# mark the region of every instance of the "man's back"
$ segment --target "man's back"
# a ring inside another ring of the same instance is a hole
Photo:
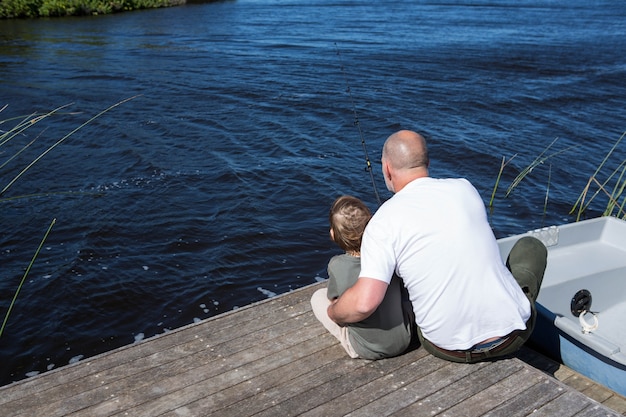
[[[426,338],[438,346],[449,350],[466,349],[491,337],[507,334],[516,329],[523,329],[530,314],[529,302],[510,273],[502,263],[494,236],[488,223],[483,202],[474,187],[465,179],[436,179],[427,177],[415,180],[408,184],[381,207],[367,226],[362,245],[362,276],[384,280],[395,270],[404,281],[409,292],[418,325]]]

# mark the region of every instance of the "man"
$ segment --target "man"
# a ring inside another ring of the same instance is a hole
[[[367,225],[361,247],[361,272],[356,283],[328,307],[328,316],[339,325],[361,321],[372,313],[381,302],[394,271],[403,279],[412,304],[420,342],[433,355],[456,362],[474,362],[515,352],[530,337],[535,321],[535,303],[546,266],[547,250],[541,242],[531,236],[520,239],[511,251],[506,267],[501,260],[497,243],[487,219],[484,204],[476,189],[465,179],[437,179],[429,177],[429,159],[425,139],[417,133],[404,130],[392,134],[384,144],[382,158],[383,172],[386,184],[394,196],[382,205]]]

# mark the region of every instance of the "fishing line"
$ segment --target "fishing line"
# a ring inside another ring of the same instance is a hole
[[[354,125],[356,125],[359,133],[364,153],[366,163],[366,167],[365,169],[369,172],[373,187],[377,202],[379,206],[382,204],[376,185],[371,163],[368,153],[366,144],[361,128],[355,104],[355,102],[351,93],[351,89],[345,70],[340,52],[336,43],[335,44],[336,52],[339,61],[341,72],[344,78],[346,86],[346,92],[347,92],[351,102],[354,118]]]

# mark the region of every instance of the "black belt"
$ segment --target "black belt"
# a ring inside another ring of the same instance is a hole
[[[439,347],[431,343],[432,346],[443,353],[450,356],[463,359],[467,362],[472,362],[486,359],[495,356],[494,355],[510,346],[515,340],[517,335],[522,331],[519,330],[515,330],[508,335],[487,343],[476,345],[469,349],[465,350],[447,350]]]

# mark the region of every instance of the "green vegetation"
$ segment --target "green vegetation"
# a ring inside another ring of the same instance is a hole
[[[522,170],[516,177],[509,186],[506,191],[505,198],[509,197],[513,190],[518,187],[521,182],[537,167],[544,164],[549,159],[570,149],[571,147],[546,155],[547,151],[555,144],[558,138],[552,141],[532,162],[532,163]],[[504,168],[518,155],[516,154],[507,161],[503,156],[500,168],[491,196],[489,207],[493,211],[493,205],[497,190],[498,190]],[[548,199],[551,176],[551,165],[549,169],[546,191],[546,195],[544,201],[544,217],[546,212]]]
[[[505,197],[508,197],[513,190],[518,186],[525,177],[533,171],[536,167],[545,163],[549,159],[572,148],[570,147],[548,155],[546,153],[554,144],[557,140],[556,138],[549,146],[544,149],[540,155],[536,157],[530,165],[521,171],[508,188]]]
[[[607,176],[605,165],[613,154],[619,144],[626,135],[625,131],[609,151],[594,173],[590,178],[586,186],[571,210],[570,214],[577,213],[577,222],[582,214],[593,200],[602,192],[607,197],[608,201],[603,216],[615,216],[619,218],[626,219],[626,213],[625,209],[626,199],[626,159],[623,159]],[[588,194],[594,185],[598,187],[587,201]],[[602,182],[599,180],[606,178]]]
[[[0,0],[0,19],[73,16],[82,16],[91,15],[108,14],[125,11],[174,6],[186,3],[186,0]]]
[[[516,154],[507,161],[505,157],[503,156],[500,167],[494,186],[491,196],[489,204],[489,208],[493,210],[493,205],[497,191],[499,187],[502,175],[503,172],[505,167],[518,155]]]
[[[8,308],[1,326],[0,329],[0,337],[1,337],[9,317],[19,293],[29,273],[31,268],[34,263],[46,240],[52,228],[56,222],[56,219],[53,219],[32,258],[20,282],[12,300]]]
[[[40,124],[55,115],[75,115],[79,113],[62,113],[62,111],[70,105],[64,105],[46,113],[40,114],[36,113],[25,116],[16,117],[0,120],[0,156],[9,155],[4,161],[0,161],[0,177],[6,167],[19,162],[23,155],[40,136],[25,144],[18,143],[17,150],[3,151],[14,143],[26,137],[24,133],[29,129]],[[17,174],[13,176],[3,187],[0,183],[0,204],[7,201],[22,198],[32,197],[32,195],[20,195],[12,197],[4,197],[5,193],[36,164],[41,161],[44,157],[78,131],[105,113],[135,98],[136,96],[121,101],[98,113],[49,146],[35,158],[27,157],[27,161]],[[57,219],[52,219],[51,223],[33,256],[19,284],[0,328],[0,337],[1,337],[12,309],[23,284],[42,247]],[[7,106],[0,108],[0,113],[5,110]],[[5,125],[10,125],[8,129],[4,130]]]
[[[618,163],[617,167],[607,174],[606,164],[615,152],[619,144],[626,136],[625,131],[612,147],[589,180],[570,211],[570,215],[576,214],[576,221],[579,221],[584,212],[598,195],[604,195],[608,200],[602,216],[614,216],[626,220],[626,158]],[[538,166],[543,164],[549,159],[570,149],[567,148],[548,155],[545,153],[555,144],[556,138],[531,164],[522,170],[512,182],[506,191],[505,198]],[[503,157],[489,203],[489,208],[493,211],[493,203],[505,168],[517,154],[507,160]],[[551,178],[551,166],[549,166],[544,207],[544,216],[547,209],[548,196]],[[595,186],[596,192],[590,193]]]

